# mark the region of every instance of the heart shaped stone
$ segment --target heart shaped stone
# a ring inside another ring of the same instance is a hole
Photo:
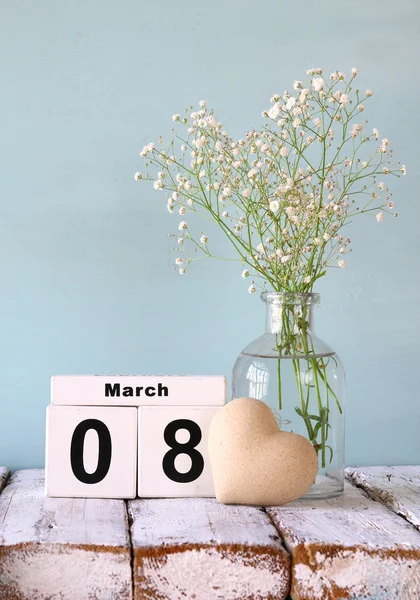
[[[284,504],[298,498],[306,493],[314,482],[318,467],[317,455],[311,443],[301,435],[280,431],[272,410],[264,403],[254,398],[239,398],[228,403],[215,416],[209,429],[209,454],[213,475],[217,501],[227,504],[247,504],[264,506]]]

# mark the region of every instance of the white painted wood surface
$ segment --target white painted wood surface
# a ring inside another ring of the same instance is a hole
[[[294,600],[331,600],[340,598],[354,600],[420,600],[420,533],[417,529],[418,509],[419,467],[370,467],[348,469],[346,476],[372,494],[347,483],[343,497],[319,501],[301,500],[282,507],[270,507],[265,511],[257,507],[220,505],[213,499],[162,499],[134,500],[127,503],[121,500],[71,499],[45,498],[44,493],[44,471],[36,470],[14,472],[0,495],[0,600],[282,600],[290,595]],[[1,468],[0,481],[4,481],[7,469]]]
[[[352,482],[364,490],[375,500],[379,501],[414,525],[420,531],[420,466],[375,466],[369,467],[346,468],[346,475]]]
[[[125,503],[121,500],[73,499],[45,498],[44,493],[44,471],[40,470],[16,471],[0,496],[0,599],[6,600],[132,600],[132,581],[131,556]]]
[[[227,391],[226,378],[222,376],[188,376],[156,375],[60,375],[51,377],[51,400],[53,404],[66,405],[136,406],[176,406],[180,405],[221,406],[225,404]]]
[[[198,600],[282,600],[288,595],[290,568],[289,558],[276,531],[265,512],[257,507],[219,505],[214,499],[155,499],[151,500],[135,500],[128,503],[130,518],[132,522],[131,532],[134,555],[135,600],[184,600],[194,598]]]
[[[10,470],[6,467],[0,467],[0,494],[4,486],[5,486],[10,474]]]
[[[283,507],[267,508],[268,512],[281,534],[292,557],[292,580],[291,595],[294,600],[329,600],[341,598],[383,600],[420,600],[420,533],[410,524],[389,510],[382,504],[374,501],[360,490],[347,482],[343,496],[328,500],[299,500]]]

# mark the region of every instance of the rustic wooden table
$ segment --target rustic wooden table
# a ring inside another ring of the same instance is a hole
[[[363,599],[382,600],[419,600],[420,595],[420,467],[348,468],[345,494],[337,499],[316,501],[301,500],[282,507],[267,508],[220,505],[213,499],[112,500],[78,499],[51,499],[44,496],[44,472],[40,470],[17,471],[9,477],[8,469],[0,468],[0,567],[0,600],[281,600],[289,597],[295,600]]]

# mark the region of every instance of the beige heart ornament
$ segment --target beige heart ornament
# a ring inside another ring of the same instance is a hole
[[[209,429],[209,454],[213,475],[217,500],[225,504],[280,505],[296,499],[305,494],[314,482],[318,467],[317,454],[309,441],[301,435],[280,431],[273,412],[267,405],[257,399],[249,398],[240,398],[227,403],[215,416]]]

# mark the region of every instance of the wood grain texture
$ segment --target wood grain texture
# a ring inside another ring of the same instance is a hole
[[[373,499],[381,502],[396,513],[404,518],[420,531],[420,466],[372,466],[374,467],[346,468],[346,475],[353,483],[364,490]]]
[[[0,467],[0,494],[1,492],[5,486],[10,475],[10,470],[6,467]]]
[[[72,499],[46,498],[44,494],[44,471],[40,470],[16,471],[0,496],[0,599],[6,600],[132,600],[132,582],[131,555],[125,502],[120,500]]]
[[[219,505],[214,499],[154,499],[150,500],[136,500],[128,502],[134,557],[134,579],[136,600],[247,600],[281,600],[287,597],[290,579],[290,560],[282,545],[277,532],[264,511],[255,507]]]
[[[300,500],[282,507],[267,508],[267,511],[281,534],[292,559],[292,571],[291,594],[294,600],[370,599],[375,600],[420,600],[420,533],[410,524],[396,515],[379,502],[375,502],[360,490],[346,482],[344,495],[330,500]]]

